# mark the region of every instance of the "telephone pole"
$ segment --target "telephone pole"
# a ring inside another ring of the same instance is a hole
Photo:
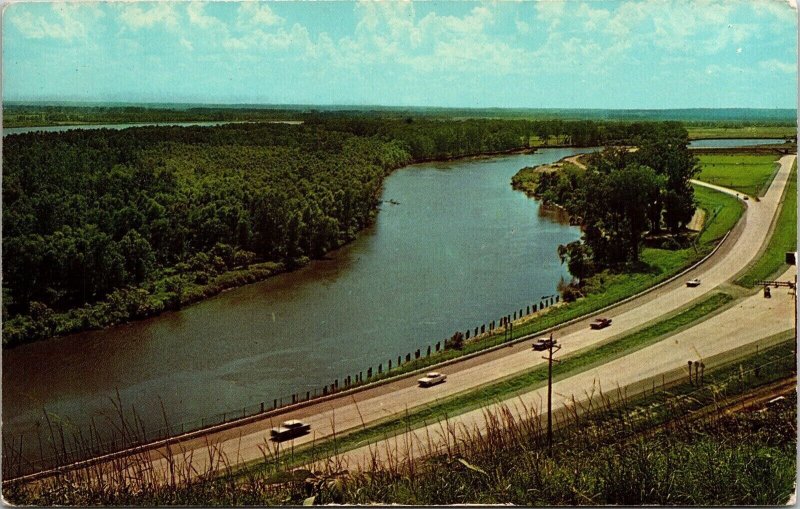
[[[549,353],[548,357],[542,357],[543,359],[548,360],[548,380],[547,403],[547,431],[548,455],[552,457],[552,376],[553,354],[561,349],[561,345],[554,346],[554,342],[552,333],[550,334]],[[560,362],[557,359],[556,362]]]

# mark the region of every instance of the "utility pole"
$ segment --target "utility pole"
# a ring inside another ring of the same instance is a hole
[[[552,333],[550,334],[549,355],[541,358],[548,360],[548,381],[547,404],[547,430],[548,454],[552,458],[552,374],[553,354],[561,349],[560,344],[554,348],[554,342]]]

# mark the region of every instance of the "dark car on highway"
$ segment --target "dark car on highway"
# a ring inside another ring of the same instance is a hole
[[[532,345],[532,349],[535,351],[544,351],[557,344],[557,340],[546,337],[542,337],[535,341]]]
[[[611,325],[613,319],[607,318],[597,318],[590,324],[590,328],[595,330],[602,329]]]

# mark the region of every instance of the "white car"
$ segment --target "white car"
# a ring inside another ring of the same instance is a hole
[[[418,383],[420,387],[428,387],[444,382],[446,379],[446,375],[441,373],[435,372],[429,372],[424,377],[419,379]]]
[[[271,436],[273,441],[282,441],[301,436],[309,433],[311,425],[299,420],[290,420],[282,423],[280,427],[271,429]]]
[[[686,283],[686,286],[689,287],[697,287],[700,285],[701,281],[699,278],[695,278],[690,280],[689,279]]]

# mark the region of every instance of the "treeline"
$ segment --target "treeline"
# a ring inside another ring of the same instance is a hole
[[[500,152],[516,148],[555,145],[564,145],[582,147],[629,144],[636,143],[654,130],[657,124],[646,122],[613,122],[605,121],[548,119],[544,120],[517,120],[475,119],[466,121],[448,121],[411,117],[391,119],[366,117],[360,118],[347,118],[337,115],[320,113],[308,117],[305,124],[322,126],[359,135],[405,142],[415,160],[423,160],[462,156],[477,153]]]
[[[3,118],[3,127],[21,127],[78,124],[148,123],[167,122],[218,121],[248,121],[295,120],[302,115],[304,110],[296,109],[259,107],[244,107],[240,108],[224,107],[188,107],[178,108],[131,106],[80,106],[58,105],[11,105],[4,105]]]
[[[570,165],[564,171],[539,174],[534,194],[543,200],[561,206],[581,225],[583,233],[582,240],[559,247],[559,255],[566,262],[572,275],[581,281],[604,269],[617,267],[638,262],[644,236],[658,234],[665,230],[674,235],[682,231],[692,218],[696,207],[693,189],[689,181],[699,172],[698,161],[687,148],[688,136],[686,130],[678,123],[648,124],[632,141],[632,147],[613,147],[589,156],[586,170]],[[564,292],[565,299],[574,296],[575,286]]]

